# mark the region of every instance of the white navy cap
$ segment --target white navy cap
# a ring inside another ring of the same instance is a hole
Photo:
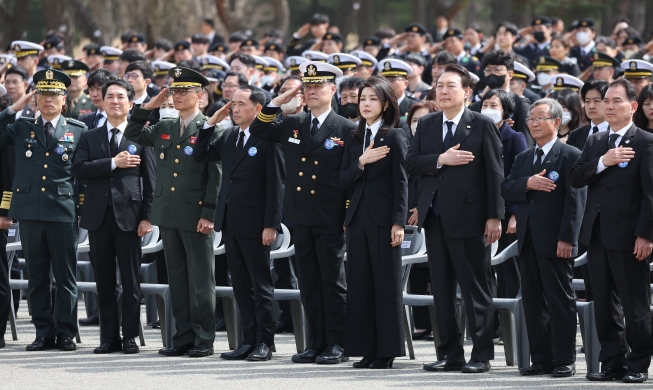
[[[164,76],[168,75],[168,70],[175,66],[174,64],[166,61],[157,60],[150,62],[150,65],[154,71],[154,75],[157,76]]]
[[[53,69],[61,69],[61,64],[66,61],[73,60],[74,59],[70,57],[65,55],[57,54],[53,54],[55,55],[48,55],[47,60],[50,65]]]
[[[261,57],[269,64],[263,69],[266,72],[277,72],[285,70],[283,64],[279,61],[273,58],[265,56]]]
[[[370,54],[362,50],[356,50],[352,52],[351,53],[351,54],[357,57],[362,61],[361,65],[366,66],[373,68],[377,66],[378,62],[376,58]]]
[[[310,61],[304,57],[298,56],[291,56],[286,59],[286,65],[290,71],[298,71],[299,69],[300,64],[301,64],[308,61]]]
[[[327,63],[331,64],[337,67],[342,70],[354,69],[363,62],[357,57],[349,54],[343,53],[336,53],[328,56]]]
[[[199,59],[202,65],[202,70],[213,69],[221,70],[226,72],[231,69],[228,63],[222,59],[212,55],[205,55]]]
[[[317,51],[312,51],[308,50],[310,51],[304,51],[301,55],[310,61],[321,62],[326,62],[328,58],[328,55],[324,53]]]
[[[380,61],[377,68],[381,75],[385,77],[390,76],[408,76],[412,75],[413,71],[411,66],[405,62],[397,59],[385,59]]]
[[[300,64],[300,70],[302,73],[302,79],[303,83],[322,83],[330,81],[334,83],[336,78],[340,77],[344,74],[340,69],[333,65],[321,62],[312,61],[308,61]]]
[[[514,77],[524,80],[527,82],[531,82],[535,80],[535,75],[529,68],[522,64],[516,61],[514,63]]]
[[[103,56],[105,61],[117,61],[122,53],[122,50],[116,48],[111,46],[102,46],[100,50]]]
[[[253,55],[252,56],[255,60],[256,63],[255,66],[256,69],[262,70],[270,64],[263,58],[259,56]]]
[[[30,55],[37,55],[44,50],[43,46],[27,41],[18,40],[11,43],[11,48],[15,51],[15,55],[17,58],[24,57]]]
[[[644,78],[651,77],[653,73],[653,64],[647,61],[639,60],[628,60],[621,63],[621,68],[624,72],[624,77],[629,78]]]
[[[577,92],[584,86],[584,82],[577,78],[573,76],[566,74],[559,74],[551,76],[552,88],[553,91],[561,90],[566,89],[571,89]]]

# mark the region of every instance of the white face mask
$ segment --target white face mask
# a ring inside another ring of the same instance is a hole
[[[161,108],[159,109],[160,119],[168,118],[175,119],[179,116],[179,111],[173,108]]]
[[[493,120],[495,124],[497,124],[503,120],[503,115],[502,111],[500,111],[493,109],[489,108],[487,109],[483,109],[480,113],[488,117]]]
[[[300,104],[300,98],[296,96],[295,95],[290,102],[279,105],[283,113],[290,113],[295,111],[299,108]]]
[[[538,73],[537,76],[537,81],[540,86],[544,86],[550,84],[551,80],[551,76],[549,74],[543,73]]]
[[[416,132],[418,122],[413,122],[415,123],[412,123],[410,127],[411,129],[412,134],[414,135]]]
[[[263,86],[267,85],[272,86],[272,84],[276,77],[275,75],[263,75],[265,76],[261,77],[261,85]]]
[[[582,31],[580,31],[576,33],[576,39],[578,43],[582,46],[583,46],[587,45],[590,41],[590,34],[586,32]]]
[[[572,118],[571,113],[567,112],[563,112],[562,117],[561,125],[564,126],[568,125]]]

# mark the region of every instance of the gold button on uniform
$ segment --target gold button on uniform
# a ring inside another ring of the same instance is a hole
[[[199,201],[199,205],[202,205],[204,203],[201,201]]]
[[[306,161],[306,158],[302,158],[301,161],[304,162]]]
[[[299,172],[299,176],[303,176],[303,172]]]
[[[177,149],[180,149],[180,145],[177,145]]]
[[[173,188],[172,186],[171,191],[173,191],[174,193],[175,189],[174,186]]]
[[[177,173],[173,173],[173,176],[176,177],[178,176]]]
[[[42,176],[42,180],[46,180],[46,176]]]
[[[44,168],[46,168],[47,170],[48,166],[47,164],[46,164],[44,164]]]
[[[41,191],[44,192],[45,192],[45,188],[42,188]]]
[[[313,190],[311,190],[311,194],[315,194],[315,191]]]
[[[318,161],[315,161],[314,164],[317,165],[318,165]]]
[[[177,159],[175,159],[175,163],[178,163],[180,161]]]
[[[297,191],[301,191],[301,187],[297,187]]]
[[[314,175],[313,174],[312,179],[316,179],[316,175]]]
[[[49,152],[46,152],[45,155],[47,158],[49,156]]]

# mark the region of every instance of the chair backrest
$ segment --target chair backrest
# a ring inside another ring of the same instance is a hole
[[[494,243],[491,249],[492,256],[491,254],[491,265],[495,266],[500,264],[511,258],[518,256],[519,253],[518,248],[518,243],[519,242],[515,241],[503,250],[501,253],[497,254],[496,253],[498,247],[498,243],[495,247]]]
[[[281,224],[281,228],[282,232],[277,234],[275,241],[271,245],[271,251],[280,250],[285,250],[289,248],[290,242],[290,233],[288,228],[283,224]]]
[[[401,256],[408,256],[416,254],[423,247],[424,239],[423,232],[418,230],[417,226],[407,225],[404,229],[404,239],[401,245]]]
[[[213,246],[214,250],[218,248],[220,246],[222,239],[222,232],[220,231],[216,232],[214,232],[213,242]]]
[[[8,230],[7,244],[8,243],[20,242],[20,236],[18,226],[18,222],[12,224]]]
[[[78,245],[83,244],[87,244],[88,242],[88,231],[85,229],[80,227],[79,230],[79,232]]]

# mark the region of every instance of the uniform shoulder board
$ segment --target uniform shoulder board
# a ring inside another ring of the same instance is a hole
[[[86,125],[86,124],[78,120],[71,118],[66,118],[67,123],[70,124],[74,124],[80,127],[85,127]]]
[[[472,56],[472,59],[475,61],[479,61],[478,57],[474,56]]]
[[[22,116],[18,118],[18,120],[33,121],[37,120],[39,118],[26,117]]]

